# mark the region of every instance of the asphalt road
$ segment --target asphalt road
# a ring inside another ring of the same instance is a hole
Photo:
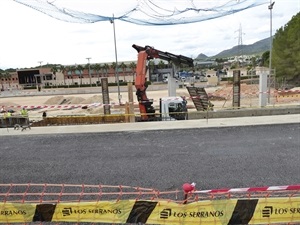
[[[291,124],[211,128],[146,131],[130,131],[102,133],[50,134],[7,136],[0,136],[1,147],[0,152],[0,183],[51,183],[90,184],[125,185],[155,188],[161,190],[171,190],[180,189],[184,182],[197,182],[197,189],[232,188],[300,184],[300,124]]]

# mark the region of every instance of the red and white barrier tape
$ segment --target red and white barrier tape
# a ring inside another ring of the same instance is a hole
[[[199,194],[201,193],[205,193],[205,194],[209,193],[213,194],[214,193],[232,193],[251,192],[257,192],[276,191],[300,191],[300,184],[296,184],[298,185],[277,186],[258,187],[239,188],[225,189],[220,189],[204,190],[194,191],[193,193]]]
[[[69,109],[74,108],[91,107],[96,107],[108,105],[112,105],[110,106],[117,105],[113,103],[111,104],[93,103],[94,104],[90,104],[86,105],[87,104],[79,105],[46,105],[28,106],[27,105],[19,106],[20,105],[4,106],[7,108],[17,108],[34,109]]]

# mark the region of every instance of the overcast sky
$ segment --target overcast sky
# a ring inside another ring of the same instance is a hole
[[[115,62],[115,56],[113,25],[108,21],[86,24],[71,23],[58,20],[11,0],[0,0],[0,23],[1,27],[0,42],[0,69],[33,67],[38,66],[41,60],[43,64],[61,64],[65,65],[78,64],[84,64],[88,62],[86,58],[91,57],[90,63]],[[134,43],[141,46],[150,45],[160,50],[195,58],[201,53],[211,57],[223,50],[231,48],[238,44],[239,30],[240,24],[242,28],[242,44],[251,44],[262,39],[270,37],[270,10],[266,4],[234,14],[220,18],[191,24],[166,26],[142,26],[115,20],[115,26],[118,62],[136,60],[137,52],[131,47]],[[75,10],[80,10],[87,13],[97,13],[96,8],[104,9],[108,16],[117,13],[118,9],[131,8],[130,1],[121,0],[53,0],[53,2]],[[300,11],[300,0],[276,0],[272,13],[272,33],[284,25],[295,15]],[[202,0],[207,1],[221,1],[219,0]],[[115,1],[119,4],[111,5]]]

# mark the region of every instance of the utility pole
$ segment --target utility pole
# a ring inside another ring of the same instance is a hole
[[[114,13],[113,16],[111,20],[110,19],[110,23],[114,24],[113,25],[114,38],[115,54],[116,67],[115,68],[115,76],[117,84],[118,90],[118,96],[120,106],[121,104],[121,100],[120,89],[119,80],[118,67],[117,52],[116,37],[115,28]]]
[[[273,40],[272,35],[272,10],[275,3],[274,1],[272,4],[272,0],[270,0],[270,6],[269,4],[268,8],[270,11],[270,45],[269,62],[269,68],[268,85],[268,102],[270,105],[271,87],[271,77],[272,71],[271,73],[272,69],[272,45],[273,41],[271,40]]]
[[[92,86],[91,79],[90,66],[90,61],[91,57],[89,57],[85,59],[89,60],[88,61],[88,69],[90,84],[90,86]]]

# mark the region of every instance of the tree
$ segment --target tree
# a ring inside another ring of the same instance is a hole
[[[158,68],[162,69],[165,68],[165,63],[161,60],[160,59],[158,66]]]
[[[76,69],[76,67],[74,66],[70,66],[69,71],[71,71],[71,73],[72,85],[74,85],[73,75],[75,75]]]
[[[67,67],[66,67],[62,65],[60,67],[60,72],[63,73],[63,78],[64,86],[66,84],[65,81],[65,73],[67,73]]]
[[[135,81],[134,76],[136,72],[136,63],[132,62],[129,64],[129,67],[132,71],[133,81]]]
[[[82,85],[82,72],[84,69],[85,68],[81,65],[77,65],[76,70],[80,71],[79,72],[80,80],[80,85]]]
[[[150,74],[151,73],[152,74],[154,72],[155,66],[154,60],[150,60],[148,64]]]
[[[109,66],[106,62],[102,67],[105,72],[106,75],[104,76],[108,77],[108,71],[110,67]]]
[[[91,87],[92,86],[91,77],[91,66],[89,62],[88,64],[86,64],[84,68],[88,70],[89,77],[89,81]]]
[[[226,61],[225,59],[221,58],[217,58],[216,57],[215,62],[220,63],[222,63]]]
[[[118,76],[117,71],[118,73],[117,69],[117,65],[116,62],[114,62],[111,64],[111,68],[114,70],[115,76],[115,82],[117,82],[117,78]]]
[[[125,75],[127,74],[125,74],[127,66],[123,61],[120,66],[122,69],[123,74],[124,78],[124,81],[126,81]]]
[[[98,84],[100,82],[99,75],[99,73],[101,69],[102,68],[100,64],[96,63],[98,64],[94,64],[93,67],[93,69],[96,71],[98,79]]]
[[[99,70],[101,74],[100,78],[101,77],[105,77],[104,72],[105,71],[104,68],[104,64],[99,64],[100,66],[100,70]]]
[[[272,68],[276,68],[276,78],[280,79],[285,78],[289,81],[296,80],[300,81],[300,37],[300,12],[293,17],[284,27],[282,27],[278,30],[274,36],[272,50]]]
[[[252,57],[251,60],[251,65],[254,69],[255,68],[257,60],[257,58],[256,57]]]
[[[270,52],[271,51],[267,51],[263,53],[262,56],[261,66],[263,66],[268,67],[269,63],[269,60],[270,56],[269,58]]]

